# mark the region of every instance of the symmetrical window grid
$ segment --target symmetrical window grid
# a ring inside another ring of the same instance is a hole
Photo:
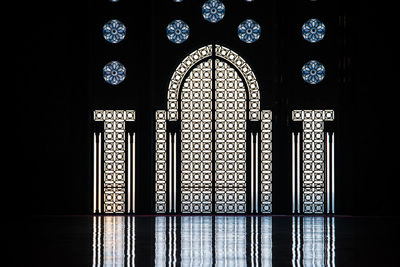
[[[210,22],[215,23],[223,19],[223,18],[225,14],[225,7],[223,3],[221,1],[217,0],[208,0],[203,4],[202,9],[202,14],[205,20],[206,20]]]
[[[292,117],[293,121],[302,121],[303,126],[302,141],[302,163],[301,167],[302,171],[302,199],[303,213],[310,214],[320,214],[326,212],[325,208],[326,180],[326,162],[324,125],[324,121],[334,121],[334,110],[294,110],[292,113]],[[297,150],[296,160],[297,164],[293,164],[293,168],[297,168],[297,176],[299,176],[300,167],[299,148]],[[297,194],[299,194],[299,181],[297,187]],[[292,189],[296,189],[294,185]],[[293,176],[293,183],[295,178]]]
[[[103,172],[103,209],[104,213],[124,213],[126,210],[125,204],[126,192],[126,176],[125,155],[126,146],[125,139],[125,121],[135,121],[135,112],[132,110],[96,110],[94,113],[94,121],[104,121],[104,137]],[[101,178],[101,174],[97,173],[100,179],[98,179],[100,186]],[[97,151],[100,155],[102,153],[101,148]],[[99,190],[98,195],[100,196],[101,189]],[[101,211],[99,206],[98,209]]]

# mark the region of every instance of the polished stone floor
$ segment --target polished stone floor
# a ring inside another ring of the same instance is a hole
[[[400,266],[400,261],[397,257],[400,253],[399,237],[400,217],[355,217],[339,216],[335,217],[313,216],[92,216],[34,216],[28,226],[31,233],[31,256],[28,266],[228,266],[383,266]]]

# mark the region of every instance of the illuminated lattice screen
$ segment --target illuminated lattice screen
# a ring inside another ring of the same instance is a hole
[[[220,57],[226,60],[238,69],[243,76],[247,85],[249,94],[249,119],[252,121],[258,121],[260,117],[260,101],[259,86],[256,78],[254,73],[251,68],[246,62],[243,58],[233,51],[225,47],[219,45],[215,45],[215,52],[216,56]]]
[[[169,84],[168,95],[168,120],[173,121],[178,120],[178,100],[179,90],[186,74],[195,64],[208,57],[212,56],[212,45],[208,45],[197,50],[193,52],[184,59],[177,68],[172,77]]]
[[[190,73],[183,85],[181,95],[181,210],[184,214],[193,212],[200,213],[208,213],[212,211],[212,107],[212,61],[208,60],[197,65]]]
[[[246,93],[243,81],[235,70],[226,63],[216,59],[215,64],[215,211],[218,213],[229,213],[236,212],[241,213],[246,211],[246,110]]]
[[[266,110],[261,111],[261,213],[272,213],[272,111]]]
[[[166,212],[166,192],[167,188],[166,177],[166,171],[167,167],[166,158],[167,149],[166,136],[166,111],[158,110],[156,113],[156,152],[155,167],[156,175],[155,179],[156,195],[156,213],[162,213]]]
[[[95,121],[104,121],[104,142],[103,167],[104,171],[103,176],[103,204],[105,213],[121,213],[125,212],[125,173],[125,121],[135,121],[135,112],[132,110],[96,110],[94,113],[94,117]]]
[[[293,121],[302,121],[303,127],[303,145],[302,149],[303,159],[302,170],[303,178],[302,183],[303,191],[303,213],[324,213],[325,191],[325,156],[324,125],[324,121],[334,121],[334,110],[294,110],[292,113],[292,117]]]

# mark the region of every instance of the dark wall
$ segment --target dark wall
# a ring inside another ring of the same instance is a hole
[[[290,213],[290,131],[294,125],[290,121],[290,110],[303,108],[324,109],[335,109],[337,119],[333,124],[337,138],[337,214],[390,214],[395,208],[395,182],[397,178],[395,158],[388,153],[395,150],[394,89],[388,82],[388,77],[392,73],[389,42],[378,38],[376,34],[382,30],[376,23],[379,11],[363,1],[257,1],[250,3],[241,0],[225,1],[226,15],[220,23],[210,24],[201,17],[201,6],[204,1],[186,0],[176,4],[172,0],[132,1],[120,0],[119,4],[103,1],[59,1],[49,4],[40,3],[34,6],[39,12],[27,12],[23,30],[25,38],[21,43],[26,55],[18,58],[23,76],[18,80],[20,113],[19,136],[21,148],[18,182],[30,185],[25,188],[31,212],[38,214],[89,214],[91,210],[91,135],[95,125],[91,118],[93,109],[135,109],[137,117],[135,124],[138,144],[137,181],[138,196],[137,201],[138,212],[148,214],[153,210],[154,110],[166,108],[167,88],[171,74],[182,59],[192,51],[206,44],[217,43],[229,47],[238,53],[250,64],[259,82],[261,95],[261,108],[274,111],[273,139],[273,186],[274,214]],[[319,18],[328,27],[325,39],[316,44],[310,44],[301,37],[301,25],[311,17]],[[327,74],[323,82],[313,87],[302,80],[300,71],[303,64],[311,59],[317,59],[325,65]],[[110,45],[102,38],[102,25],[115,17],[127,25],[127,38],[118,45]],[[107,85],[102,78],[102,67],[111,60],[119,60],[127,69],[127,79],[118,86]],[[237,38],[237,25],[248,17],[256,20],[262,27],[261,39],[252,44],[245,44]],[[169,42],[165,35],[166,24],[175,19],[181,19],[189,24],[191,33],[188,41],[179,45]]]

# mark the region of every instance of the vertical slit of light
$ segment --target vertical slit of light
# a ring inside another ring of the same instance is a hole
[[[131,211],[131,135],[132,134],[128,133],[128,142],[127,140],[128,146],[128,168],[127,172],[128,176],[127,178],[128,182],[127,195],[127,210],[129,214]]]
[[[296,161],[297,167],[296,165],[297,171],[297,213],[300,213],[300,133],[297,133],[297,150]]]
[[[256,133],[255,142],[255,212],[258,213],[258,142],[258,133]]]
[[[300,217],[296,217],[297,221],[297,226],[296,224],[297,230],[297,235],[296,233],[297,243],[296,241],[297,245],[296,250],[297,254],[296,261],[297,265],[295,266],[301,266],[300,263],[301,259],[300,248],[302,244],[301,245],[300,232]]]
[[[251,247],[250,245],[251,249],[251,266],[254,266],[254,228],[253,230],[254,226],[254,221],[253,223],[254,218],[255,217],[251,216]]]
[[[326,251],[327,253],[327,257],[326,261],[327,267],[331,267],[331,226],[330,217],[327,217],[327,235],[326,233],[327,241]]]
[[[92,262],[93,262],[92,266],[95,267],[97,264],[96,260],[97,246],[97,217],[94,216],[93,219],[93,237],[92,254],[93,252],[92,258]],[[95,153],[94,155],[96,155]]]
[[[100,213],[102,212],[101,201],[102,197],[101,192],[102,174],[101,169],[102,163],[101,165],[102,145],[102,135],[103,134],[99,133],[98,146],[97,156],[98,164],[97,162],[98,172],[98,184],[97,182],[98,188],[98,212]]]
[[[295,182],[296,176],[295,157],[296,159],[295,143],[295,135],[296,134],[292,133],[292,212],[294,215],[296,208],[296,201],[295,197],[296,191],[296,186]]]
[[[174,216],[173,219],[173,266],[176,266],[176,252],[177,254],[176,247],[177,243],[176,236],[176,216]]]
[[[127,218],[127,260],[127,266],[131,266],[131,225],[130,221],[131,217],[129,215]],[[129,144],[129,132],[128,134],[128,146]],[[128,211],[129,213],[129,208]],[[128,195],[129,197],[129,194]]]
[[[264,267],[272,267],[272,221],[271,217],[265,217],[263,216],[260,218],[261,222],[261,266]],[[292,234],[293,236],[293,232],[292,230]],[[294,219],[293,217],[292,220]]]
[[[336,218],[332,217],[331,224],[331,238],[332,242],[331,249],[332,247],[331,254],[331,262],[332,266],[335,266],[335,219]]]
[[[253,133],[251,133],[251,141],[250,139],[251,147],[251,176],[250,180],[251,184],[250,186],[251,190],[251,213],[255,212],[254,211],[254,201],[253,203],[254,197],[253,193],[254,181],[254,148],[253,137]]]
[[[260,265],[259,264],[259,259],[258,248],[259,250],[258,237],[259,233],[258,232],[258,223],[259,217],[256,217],[255,220],[255,256],[256,266]]]
[[[97,234],[97,266],[100,266],[101,264],[101,232],[101,217],[97,216],[96,218],[97,222],[97,230],[96,228]]]
[[[332,166],[332,172],[331,170],[332,176],[332,182],[331,180],[332,186],[332,194],[331,192],[332,198],[332,212],[334,215],[335,211],[335,135],[336,134],[332,133],[332,140],[331,144],[332,148],[332,158],[331,162]]]
[[[97,149],[96,133],[94,133],[93,136],[93,213],[96,213],[97,209],[97,183],[96,185],[97,179]]]
[[[168,159],[169,165],[169,178],[168,182],[169,186],[168,194],[169,202],[169,213],[171,213],[172,207],[172,202],[171,204],[172,198],[172,160],[172,135],[170,132],[168,137],[169,141],[169,145],[168,147],[169,153],[169,161]]]
[[[330,150],[330,137],[329,133],[326,133],[326,147],[327,151],[326,153],[327,157],[327,161],[326,165],[327,169],[326,174],[326,187],[327,193],[326,191],[327,197],[327,213],[330,213],[330,199],[331,195],[330,188]]]
[[[135,225],[135,217],[132,217],[132,227],[131,225],[132,233],[132,266],[135,266],[135,236],[136,232]]]
[[[168,231],[169,241],[168,248],[168,266],[172,266],[172,219],[170,215],[168,218],[169,222],[168,227]]]
[[[136,189],[136,145],[135,140],[136,142],[136,137],[135,133],[133,133],[132,138],[132,178],[132,212],[135,213],[136,209],[135,201]]]
[[[292,266],[294,267],[296,266],[295,261],[296,263],[296,221],[296,217],[293,216],[292,219]],[[292,136],[293,138],[293,134],[292,132]]]
[[[174,138],[173,155],[173,183],[174,181],[173,187],[173,191],[174,195],[173,199],[174,203],[174,212],[176,212],[176,208],[177,196],[176,198],[177,193],[176,189],[177,181],[177,177],[176,172],[177,168],[176,153],[177,155],[176,150],[177,145],[176,138],[177,134],[175,132],[174,134]]]

